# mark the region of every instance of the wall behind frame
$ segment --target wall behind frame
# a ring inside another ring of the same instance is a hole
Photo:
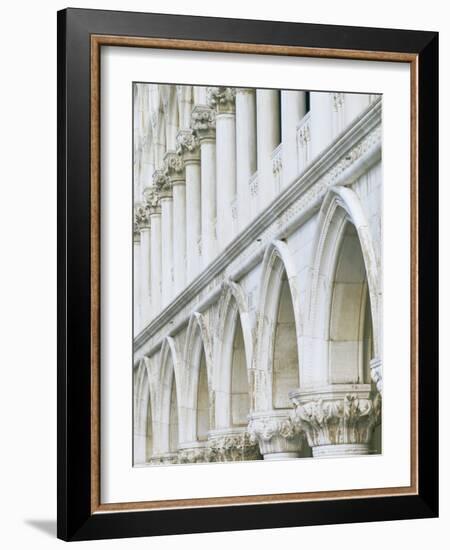
[[[2,540],[5,547],[13,549],[31,546],[37,550],[62,547],[55,537],[56,496],[56,130],[56,10],[68,7],[66,2],[51,0],[44,5],[26,1],[19,4],[9,3],[4,11],[5,29],[3,35],[3,73],[7,84],[0,89],[3,155],[1,164],[2,198],[0,205],[0,235],[4,265],[0,287],[2,350],[2,399],[0,403],[3,448],[0,481],[2,492],[0,510],[3,520]],[[149,2],[111,0],[77,1],[76,7],[161,12],[201,15],[433,30],[440,31],[441,97],[450,95],[450,33],[442,2],[431,0],[426,5],[416,0],[410,2],[408,11],[399,3],[381,0],[371,6],[354,0],[347,0],[345,5],[328,0],[298,4],[283,0],[255,3],[232,0],[222,3],[200,0],[190,4],[180,0],[155,0]],[[447,534],[450,517],[450,495],[441,494],[441,519],[367,524],[283,529],[279,530],[163,537],[150,540],[155,550],[180,548],[201,550],[210,548],[255,547],[263,549],[313,545],[320,548],[332,546],[334,550],[348,548],[349,540],[360,541],[365,550],[375,549],[400,542],[411,550],[422,549],[433,540],[438,544]],[[450,443],[444,436],[450,415],[450,401],[444,392],[450,381],[449,369],[441,369],[441,392],[441,461],[448,459]],[[149,539],[84,543],[84,548],[148,548]],[[450,304],[449,288],[442,285],[440,299],[442,306],[441,341],[450,330],[446,306]],[[450,256],[443,243],[441,258],[441,281],[450,280]],[[450,137],[442,123],[441,148],[442,152],[450,150]],[[441,231],[445,235],[450,233],[450,217],[442,211]],[[450,487],[449,469],[441,469],[441,487]],[[450,202],[450,189],[442,185],[441,208]],[[450,121],[450,107],[442,101],[441,120]],[[441,182],[450,180],[450,168],[442,165]],[[442,348],[442,365],[450,364],[449,350]]]

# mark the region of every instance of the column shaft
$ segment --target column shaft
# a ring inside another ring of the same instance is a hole
[[[192,127],[200,142],[200,163],[201,199],[201,230],[202,252],[202,266],[206,267],[213,259],[217,254],[216,233],[216,152],[215,129],[215,111],[205,105],[198,105],[193,109],[192,116]]]
[[[150,247],[151,269],[150,273],[152,308],[152,317],[156,316],[161,311],[161,214],[159,208],[153,211],[150,216],[151,224],[151,242]]]
[[[281,117],[282,121],[281,125],[282,135],[282,168],[283,172],[282,185],[285,186],[295,179],[298,172],[297,145],[297,125],[306,113],[306,96],[305,92],[285,90],[281,91]]]
[[[233,237],[236,231],[236,209],[235,205],[236,193],[236,134],[235,103],[236,89],[224,87],[212,87],[207,89],[209,105],[215,109],[216,113],[216,169],[217,201],[216,206],[217,218],[216,227],[219,250],[223,250]]]
[[[141,296],[140,287],[140,232],[135,230],[133,241],[133,314],[134,332],[134,336],[141,330],[141,303],[140,294]]]
[[[330,93],[325,92],[311,92],[310,98],[311,112],[311,140],[312,158],[313,158],[322,151],[325,147],[331,143],[333,135],[332,112],[332,105]]]
[[[173,276],[173,201],[171,196],[161,196],[161,217],[162,249],[162,307],[166,306],[170,301],[172,297],[172,292],[173,286],[172,282]]]
[[[174,293],[176,294],[182,291],[186,282],[186,194],[185,181],[179,180],[173,187],[173,246],[174,268]]]
[[[216,163],[217,201],[217,226],[219,247],[222,251],[235,234],[235,225],[233,217],[233,207],[232,203],[236,196],[236,136],[235,115],[230,113],[217,114],[216,123]]]
[[[216,149],[215,139],[206,139],[201,141],[201,215],[202,237],[202,245],[203,265],[204,267],[210,263],[215,256],[217,251],[216,234]]]
[[[151,247],[150,240],[151,230],[149,224],[141,228],[140,245],[140,268],[141,290],[140,294],[141,308],[141,321],[143,326],[149,322],[151,317],[151,288],[150,261]]]
[[[275,193],[275,189],[273,177],[271,156],[273,151],[280,143],[280,112],[279,91],[258,89],[256,94],[257,102],[257,152],[259,200],[260,208],[264,208],[274,197]]]
[[[191,159],[186,161],[186,228],[187,250],[187,275],[188,281],[192,280],[198,273],[201,267],[200,254],[201,228],[201,204],[200,161]]]
[[[236,154],[237,188],[238,224],[239,230],[245,227],[250,221],[250,194],[249,183],[250,177],[256,170],[256,90],[241,88],[236,90]]]

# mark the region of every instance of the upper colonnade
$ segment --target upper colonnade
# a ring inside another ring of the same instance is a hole
[[[266,208],[276,196],[295,179],[372,100],[371,95],[244,88],[187,86],[183,85],[135,84],[134,91],[135,112],[134,129],[134,200],[135,206],[134,243],[135,271],[135,330],[136,334],[167,305],[204,269],[226,248],[228,244]]]

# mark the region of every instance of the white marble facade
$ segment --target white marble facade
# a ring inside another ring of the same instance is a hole
[[[381,451],[382,336],[381,213],[382,196],[381,135],[382,99],[376,95],[177,85],[134,84],[134,465],[362,455]]]

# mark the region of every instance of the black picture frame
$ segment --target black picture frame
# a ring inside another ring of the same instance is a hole
[[[438,33],[432,32],[186,16],[79,9],[68,9],[58,12],[58,369],[58,515],[57,536],[65,541],[266,528],[437,517],[438,511]],[[96,482],[92,468],[91,415],[92,382],[91,295],[91,97],[91,35],[105,35],[304,47],[359,52],[398,52],[417,56],[418,200],[418,317],[418,489],[417,494],[385,497],[219,506],[92,513],[92,485]]]

